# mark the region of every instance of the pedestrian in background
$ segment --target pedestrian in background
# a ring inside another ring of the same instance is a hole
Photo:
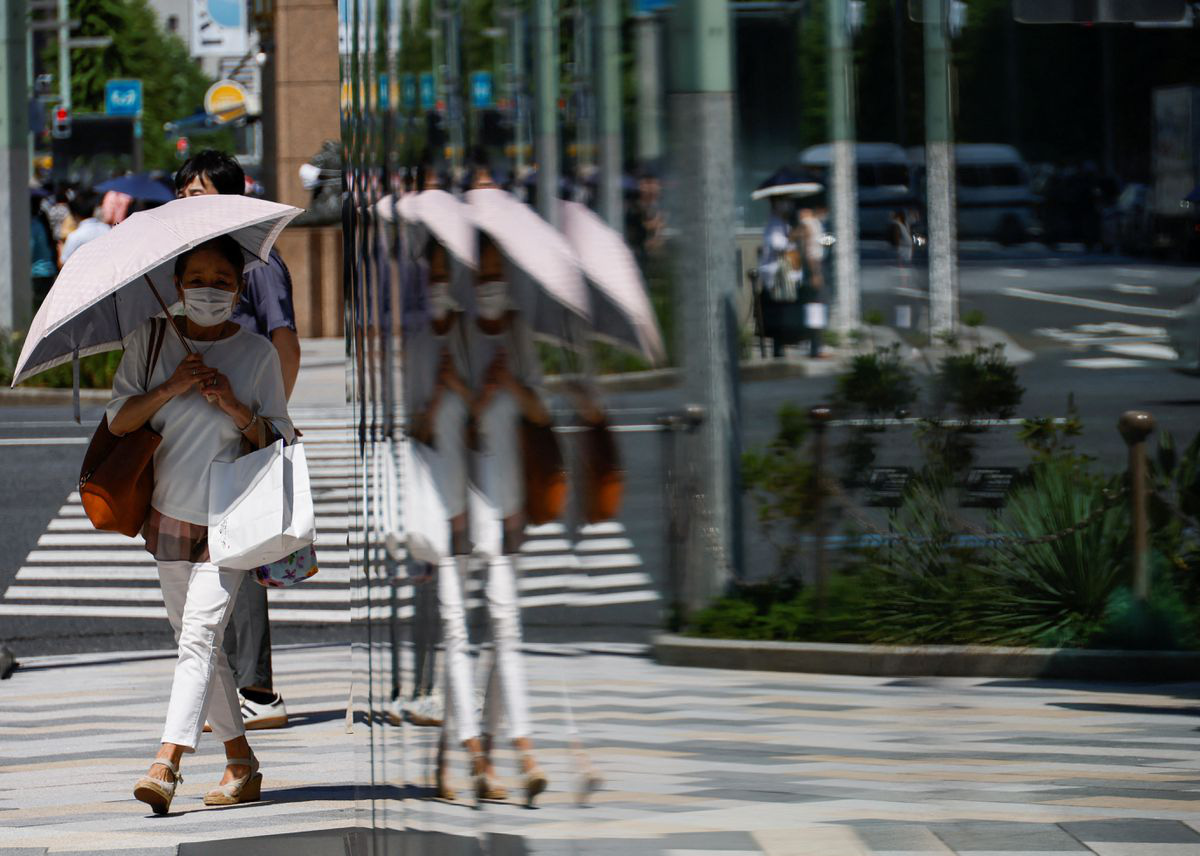
[[[148,425],[163,438],[154,455],[154,484],[150,513],[142,531],[146,548],[156,559],[164,603],[178,643],[178,655],[160,750],[147,775],[135,783],[134,796],[160,814],[167,814],[181,778],[178,768],[184,754],[194,752],[207,717],[228,758],[222,780],[204,796],[206,805],[227,805],[259,799],[262,779],[258,762],[248,744],[233,676],[221,642],[247,571],[221,568],[210,562],[208,546],[208,496],[211,465],[216,460],[236,460],[244,443],[258,450],[279,439],[293,440],[276,350],[230,320],[243,285],[244,256],[238,243],[226,235],[179,255],[175,267],[175,282],[185,315],[168,321],[176,330],[163,329],[151,318],[133,333],[117,371],[107,415],[111,432],[119,437]],[[184,348],[183,337],[192,342],[192,353]]]
[[[225,648],[233,668],[242,701],[241,708],[247,729],[283,728],[288,722],[284,699],[274,690],[267,594],[265,587],[253,586],[238,601],[229,630],[225,635]],[[268,263],[245,273],[245,286],[240,292],[232,320],[248,331],[268,338],[275,348],[281,368],[285,398],[290,400],[297,378],[300,360],[300,346],[295,323],[290,272],[278,252],[272,248]],[[174,177],[177,197],[213,194],[243,195],[246,187],[245,174],[236,159],[222,152],[210,149],[199,152],[183,164]]]
[[[69,197],[68,206],[76,224],[64,241],[61,253],[60,266],[65,263],[73,252],[86,243],[110,231],[111,225],[107,223],[99,216],[97,194],[85,189],[78,189]]]
[[[33,295],[33,311],[37,311],[52,286],[58,271],[56,262],[57,257],[52,236],[52,227],[44,212],[40,197],[31,195],[31,220],[30,224],[31,276]]]

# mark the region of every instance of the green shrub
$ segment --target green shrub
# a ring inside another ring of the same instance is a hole
[[[80,362],[80,384],[82,388],[97,389],[109,389],[123,354],[121,349],[82,358]],[[14,370],[25,338],[21,332],[0,332],[0,382],[5,386],[11,385]],[[48,388],[71,388],[73,384],[71,363],[68,362],[26,380],[21,386]]]
[[[829,579],[822,605],[818,605],[815,592],[790,581],[741,587],[694,616],[690,630],[691,635],[715,638],[784,641],[861,642],[867,641],[862,619],[868,587],[854,575],[838,574]]]
[[[837,378],[836,399],[840,409],[869,418],[889,417],[910,408],[918,399],[918,391],[913,371],[902,362],[898,344],[867,354],[857,355],[852,359],[848,371]]]
[[[810,454],[805,447],[810,428],[807,414],[793,405],[785,405],[779,412],[779,425],[776,435],[766,446],[748,449],[742,456],[742,483],[755,501],[758,520],[765,536],[777,552],[781,573],[794,572],[800,553],[802,533],[815,522],[818,503],[821,498]]]

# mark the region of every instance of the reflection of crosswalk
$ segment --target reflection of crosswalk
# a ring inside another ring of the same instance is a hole
[[[94,530],[84,513],[78,492],[72,492],[20,567],[0,602],[0,615],[127,619],[165,619],[154,560],[145,551],[142,539]],[[360,566],[361,537],[349,538],[355,519],[356,456],[349,414],[323,409],[294,410],[293,419],[304,432],[317,517],[320,572],[301,586],[269,591],[273,621],[309,624],[345,623],[351,620],[351,597],[360,605],[364,592],[352,584],[352,551],[356,554],[354,566]],[[521,569],[522,606],[528,609],[580,606],[598,607],[652,602],[659,598],[621,524],[609,523],[585,528],[574,545],[560,523],[531,529],[518,564]],[[369,585],[372,614],[382,617],[391,611],[388,585]],[[413,586],[402,583],[395,590],[399,617],[412,615]]]
[[[1081,349],[1090,351],[1089,355],[1066,360],[1066,365],[1086,369],[1117,369],[1150,365],[1157,361],[1174,361],[1178,359],[1176,351],[1167,344],[1168,336],[1165,327],[1140,325],[1121,322],[1077,324],[1070,328],[1043,328],[1033,331],[1039,335]]]

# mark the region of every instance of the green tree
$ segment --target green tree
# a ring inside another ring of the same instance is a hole
[[[163,123],[194,113],[202,104],[205,91],[213,82],[188,55],[188,50],[182,40],[161,30],[146,0],[70,0],[70,17],[81,22],[75,34],[79,36],[112,36],[112,44],[102,49],[76,49],[71,51],[71,87],[73,110],[78,113],[103,112],[106,81],[115,78],[142,79],[144,91],[144,104],[142,121],[144,165],[149,169],[169,169],[175,165],[174,146],[163,131]],[[57,44],[52,38],[47,47],[47,66],[56,68]]]

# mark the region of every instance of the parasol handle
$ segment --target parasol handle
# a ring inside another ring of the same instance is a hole
[[[195,349],[190,344],[187,340],[179,331],[170,314],[170,310],[149,275],[145,273],[144,278],[161,307],[166,318],[167,324],[174,332],[184,348],[189,353],[195,353]]]

